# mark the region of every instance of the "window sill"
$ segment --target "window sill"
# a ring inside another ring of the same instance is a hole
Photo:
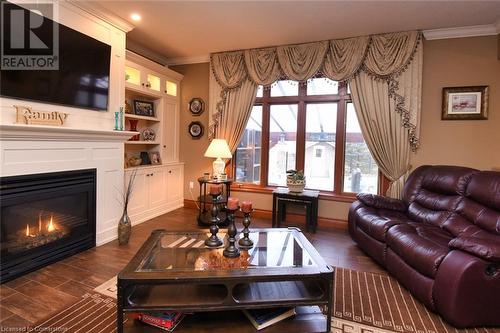
[[[236,192],[258,193],[265,194],[271,194],[276,187],[270,186],[264,187],[256,185],[252,185],[237,183],[233,183],[231,186],[231,191]],[[341,195],[330,192],[324,191],[320,191],[319,199],[327,201],[333,201],[349,203],[356,201],[356,197],[355,194],[343,194]]]

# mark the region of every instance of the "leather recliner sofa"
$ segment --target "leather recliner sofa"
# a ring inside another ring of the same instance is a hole
[[[451,166],[421,166],[413,171],[406,183],[400,200],[369,194],[359,194],[350,209],[348,218],[350,234],[359,247],[386,269],[419,300],[432,310],[438,313],[448,322],[456,327],[487,326],[500,326],[500,172],[480,171],[470,168]]]

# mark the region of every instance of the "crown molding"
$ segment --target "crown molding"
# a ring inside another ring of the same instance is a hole
[[[67,0],[59,2],[62,4],[70,4],[92,15],[101,19],[126,33],[134,29],[135,27],[134,25],[111,12],[102,6],[95,2],[82,1],[76,0]]]
[[[168,58],[167,61],[167,65],[170,66],[180,65],[191,64],[206,63],[210,62],[210,55],[206,55],[196,56],[184,57]]]
[[[131,38],[127,38],[126,43],[126,49],[131,51],[142,56],[142,57],[146,58],[163,66],[167,66],[168,62],[168,59],[164,56],[135,41],[130,39]]]
[[[440,39],[461,38],[468,37],[487,36],[496,35],[500,33],[500,19],[494,23],[485,25],[467,26],[463,27],[445,28],[440,29],[424,30],[423,33],[426,40],[436,40]]]

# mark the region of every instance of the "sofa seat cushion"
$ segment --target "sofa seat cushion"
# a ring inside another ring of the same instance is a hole
[[[401,212],[393,210],[381,209],[365,206],[361,206],[356,212],[356,223],[359,228],[372,237],[381,242],[385,242],[386,234],[389,229],[393,226],[407,221],[407,217]]]
[[[450,250],[448,244],[453,236],[433,225],[411,222],[404,224],[396,225],[389,229],[386,239],[387,245],[409,265],[422,274],[434,279],[440,264]]]

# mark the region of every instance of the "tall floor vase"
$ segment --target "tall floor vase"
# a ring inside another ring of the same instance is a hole
[[[119,245],[124,245],[128,244],[130,238],[131,232],[131,222],[126,209],[125,209],[121,218],[118,224],[118,239]]]

